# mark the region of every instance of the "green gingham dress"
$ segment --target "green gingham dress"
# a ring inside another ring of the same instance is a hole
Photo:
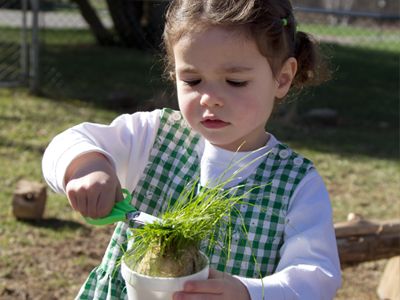
[[[240,218],[236,213],[231,216],[233,228],[230,259],[227,263],[221,247],[215,247],[209,255],[210,267],[235,275],[254,278],[264,277],[274,273],[280,258],[279,251],[283,243],[283,234],[286,226],[285,219],[291,197],[296,187],[302,179],[313,167],[312,163],[308,160],[295,153],[283,144],[277,144],[263,159],[253,174],[240,183],[242,192],[251,191],[245,203],[241,203],[237,208],[242,213]],[[136,188],[133,192],[133,203],[139,210],[156,216],[165,211],[168,204],[167,199],[177,199],[187,183],[200,176],[200,158],[195,150],[200,141],[200,136],[191,130],[179,113],[165,108],[161,114],[160,126],[145,170]],[[120,272],[117,262],[126,248],[127,243],[128,227],[126,223],[120,222],[116,227],[101,264],[92,271],[80,291],[76,299],[127,299],[125,284]],[[247,234],[243,236],[243,220],[245,224]]]

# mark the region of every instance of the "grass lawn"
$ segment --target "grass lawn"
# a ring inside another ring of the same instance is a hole
[[[122,111],[132,112],[139,108],[150,108],[171,104],[169,88],[159,78],[161,67],[152,57],[132,50],[113,48],[98,48],[87,44],[79,48],[60,45],[44,48],[44,58],[43,79],[47,79],[43,97],[34,97],[19,89],[0,89],[0,211],[0,299],[72,299],[90,270],[99,263],[113,228],[94,228],[85,224],[79,215],[72,212],[64,196],[54,194],[49,190],[44,220],[34,223],[16,221],[11,212],[12,193],[18,180],[25,179],[41,181],[41,158],[46,145],[55,134],[77,123],[88,121],[108,123]],[[400,176],[399,149],[399,92],[398,53],[326,45],[326,49],[332,57],[332,66],[335,71],[333,80],[321,87],[309,90],[296,99],[300,115],[314,107],[335,109],[339,116],[338,126],[311,126],[301,123],[286,124],[277,116],[268,127],[280,139],[314,161],[325,180],[331,195],[335,221],[344,221],[349,212],[359,213],[368,218],[385,220],[399,217],[398,202]],[[336,299],[377,299],[375,291],[385,260],[363,264],[344,270],[344,285]]]

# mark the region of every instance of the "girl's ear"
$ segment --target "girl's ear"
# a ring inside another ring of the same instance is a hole
[[[288,92],[292,82],[296,74],[297,70],[297,60],[293,57],[289,57],[284,63],[276,80],[277,81],[276,98],[280,99],[284,97],[285,97]]]

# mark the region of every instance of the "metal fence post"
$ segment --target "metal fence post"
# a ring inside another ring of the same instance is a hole
[[[32,31],[31,29],[32,35],[31,41],[30,56],[30,65],[31,65],[30,69],[29,84],[30,92],[36,94],[39,92],[39,85],[40,81],[39,74],[39,49],[40,51],[39,42],[39,0],[30,0],[32,12]]]
[[[21,78],[23,83],[25,84],[27,83],[29,66],[28,65],[28,45],[27,24],[27,13],[28,5],[27,0],[22,0],[22,18],[21,39],[21,51],[20,55],[21,73]]]

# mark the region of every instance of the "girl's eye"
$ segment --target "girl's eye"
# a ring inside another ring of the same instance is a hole
[[[199,80],[181,80],[183,81],[185,85],[191,86],[195,86],[199,84],[201,82],[200,78]]]
[[[248,81],[240,81],[226,80],[226,82],[230,85],[234,87],[243,87],[247,85],[248,83]]]

